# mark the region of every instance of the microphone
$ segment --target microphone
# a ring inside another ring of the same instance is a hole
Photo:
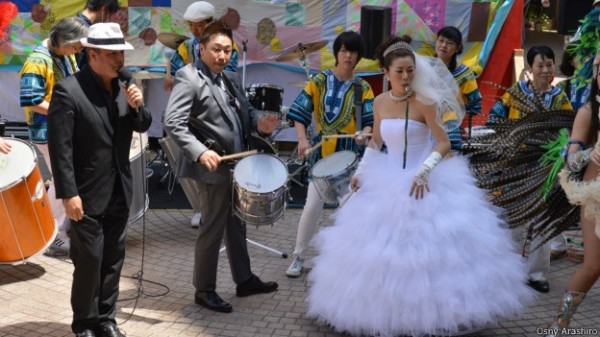
[[[119,80],[125,83],[125,87],[127,88],[131,85],[131,81],[133,77],[132,73],[127,68],[123,67],[118,70],[118,76]],[[136,105],[135,110],[138,115],[138,117],[141,122],[141,115],[139,111],[139,107],[137,106]]]
[[[119,80],[123,82],[125,82],[125,88],[129,88],[129,84],[131,83],[131,79],[133,78],[133,74],[126,68],[124,67],[120,69],[116,72],[119,74]]]
[[[118,69],[118,76],[119,80],[125,82],[126,89],[127,88],[128,88],[133,77],[132,73],[127,69],[125,67]]]

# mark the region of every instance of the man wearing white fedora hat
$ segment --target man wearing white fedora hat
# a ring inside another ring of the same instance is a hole
[[[99,23],[91,26],[88,37],[81,40],[82,45],[88,48],[87,58],[89,66],[72,76],[63,79],[56,84],[48,115],[48,139],[57,197],[63,200],[67,216],[71,221],[71,248],[70,255],[74,265],[71,301],[73,312],[72,330],[77,337],[124,337],[117,327],[115,317],[120,275],[124,260],[126,229],[132,197],[132,176],[129,159],[129,154],[133,131],[144,132],[150,127],[152,116],[145,107],[142,92],[136,85],[129,85],[130,74],[121,70],[124,64],[124,50],[134,49],[125,39],[117,23]],[[120,88],[119,72],[125,86]]]

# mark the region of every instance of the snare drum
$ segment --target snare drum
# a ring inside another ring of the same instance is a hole
[[[129,158],[133,181],[132,184],[133,189],[132,198],[129,215],[129,222],[133,222],[142,217],[142,216],[148,208],[149,202],[145,180],[148,176],[146,173],[146,162],[144,152],[148,143],[148,137],[147,133],[143,133],[133,132]]]
[[[351,177],[358,165],[358,157],[353,151],[341,151],[332,154],[318,161],[311,170],[312,180],[322,200],[328,204],[336,204],[339,198],[343,196],[347,193]]]
[[[255,84],[251,84],[246,90],[249,102],[254,108],[265,111],[280,114],[282,110],[283,95],[284,89],[275,85],[264,83],[257,83]]]
[[[288,177],[288,171],[284,162],[277,157],[270,154],[261,153],[249,156],[241,160],[235,165],[233,173],[232,195],[233,201],[233,213],[243,221],[257,226],[262,225],[271,225],[277,220],[282,217],[285,207],[286,184]]]
[[[8,154],[0,154],[0,263],[23,263],[32,256],[45,250],[53,241],[57,232],[54,218],[46,191],[37,162],[37,155],[32,145],[22,140],[8,138],[4,140],[13,147]]]

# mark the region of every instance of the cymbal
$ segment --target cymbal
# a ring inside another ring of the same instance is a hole
[[[296,59],[301,59],[303,56],[319,50],[327,45],[328,41],[324,40],[320,40],[322,41],[318,41],[304,44],[305,43],[299,43],[295,46],[290,47],[285,50],[278,55],[274,60],[278,62],[288,61]]]
[[[168,32],[163,32],[158,34],[158,40],[165,46],[175,50],[179,47],[179,45],[188,39],[190,38],[186,36]]]

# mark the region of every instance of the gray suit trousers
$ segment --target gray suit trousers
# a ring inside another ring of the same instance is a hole
[[[202,216],[195,247],[193,284],[197,291],[214,291],[216,287],[216,282],[219,252],[222,239],[224,238],[233,280],[237,285],[249,279],[252,275],[246,239],[246,227],[232,212],[231,200],[232,190],[230,181],[220,184],[207,184],[196,181],[199,192],[200,211]]]

